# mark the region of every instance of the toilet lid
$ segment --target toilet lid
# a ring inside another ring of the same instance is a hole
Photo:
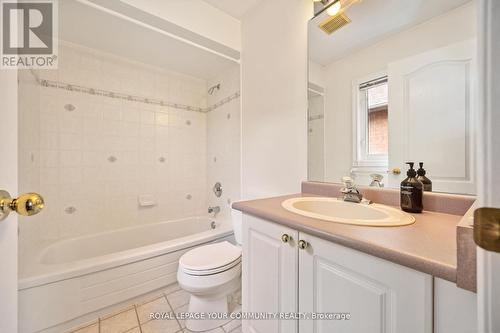
[[[181,270],[186,274],[196,276],[205,276],[217,274],[228,271],[228,270],[241,268],[241,257],[236,260],[228,264],[229,265],[222,266],[218,268],[207,270],[191,270],[181,266]]]
[[[227,266],[241,258],[241,248],[238,247],[226,241],[201,246],[189,251],[182,256],[179,261],[179,265],[185,270],[190,271],[209,271],[226,266]]]

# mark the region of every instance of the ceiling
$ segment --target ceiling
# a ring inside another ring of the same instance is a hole
[[[262,1],[263,0],[204,0],[204,1],[226,13],[238,19],[242,18],[246,12]]]
[[[471,0],[365,0],[351,6],[345,13],[352,19],[352,22],[329,36],[317,27],[327,17],[325,12],[309,22],[309,48],[310,60],[322,65],[327,65],[355,51],[375,43],[393,34],[428,20],[434,17],[445,13],[466,3]]]
[[[88,47],[153,66],[186,74],[205,79],[211,79],[232,66],[237,66],[236,62],[168,35],[160,31],[133,22],[127,19],[102,10],[94,6],[90,6],[75,0],[59,1],[59,38],[63,40]]]

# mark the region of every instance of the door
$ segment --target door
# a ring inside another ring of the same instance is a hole
[[[17,194],[17,134],[17,71],[2,69],[0,73],[0,180],[0,190],[6,190],[13,194]],[[1,267],[0,282],[0,332],[17,332],[17,218],[16,214],[10,214],[7,218],[0,222],[0,263]]]
[[[398,187],[402,179],[406,176],[406,161],[424,162],[424,167],[432,181],[434,191],[472,194],[476,194],[475,165],[475,144],[474,140],[476,108],[476,80],[477,72],[475,62],[476,44],[475,40],[467,40],[405,59],[388,65],[389,101],[389,169],[398,168],[403,171],[400,175],[389,173],[388,181],[391,187]]]
[[[478,130],[480,134],[478,142],[479,151],[478,166],[479,174],[481,175],[478,188],[478,206],[494,208],[485,216],[480,216],[476,210],[474,225],[475,236],[483,236],[475,239],[479,246],[477,250],[478,328],[479,332],[490,333],[500,332],[500,241],[497,233],[500,228],[500,175],[498,171],[500,163],[500,26],[500,2],[496,0],[480,0],[479,5],[479,58],[480,108]],[[491,216],[490,223],[485,223],[486,228],[481,228],[483,217]],[[485,246],[480,240],[489,240],[489,246]],[[482,232],[488,229],[492,232],[489,234]]]
[[[366,333],[396,333],[400,332],[411,333],[432,332],[432,277],[428,275],[315,237],[299,233],[299,247],[304,249],[299,250],[299,313],[336,313],[339,317],[335,320],[299,320],[299,331],[310,333]]]
[[[297,283],[298,256],[296,243],[298,232],[289,228],[244,214],[243,219],[243,268],[242,281],[243,313],[297,313],[298,281]],[[248,333],[292,333],[297,332],[297,320],[288,320],[271,319],[267,320],[243,320],[243,332]]]

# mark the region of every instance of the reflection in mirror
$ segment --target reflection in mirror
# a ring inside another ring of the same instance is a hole
[[[309,163],[308,170],[308,179],[324,179],[324,90],[323,88],[312,83],[310,83],[308,93],[308,159]]]
[[[323,11],[309,22],[309,174],[309,181],[339,182],[343,176],[351,176],[358,185],[397,187],[406,176],[406,161],[423,162],[434,191],[473,194],[476,190],[474,163],[475,153],[473,123],[476,113],[477,89],[476,42],[476,1],[458,0],[372,0],[368,1],[340,0],[329,10]]]

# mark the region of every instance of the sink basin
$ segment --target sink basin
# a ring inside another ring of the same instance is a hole
[[[298,197],[286,200],[282,202],[282,207],[291,212],[304,216],[327,221],[346,224],[369,226],[400,226],[412,224],[416,221],[413,216],[402,211],[391,207],[379,204],[365,204],[346,202],[336,198],[324,197]]]

